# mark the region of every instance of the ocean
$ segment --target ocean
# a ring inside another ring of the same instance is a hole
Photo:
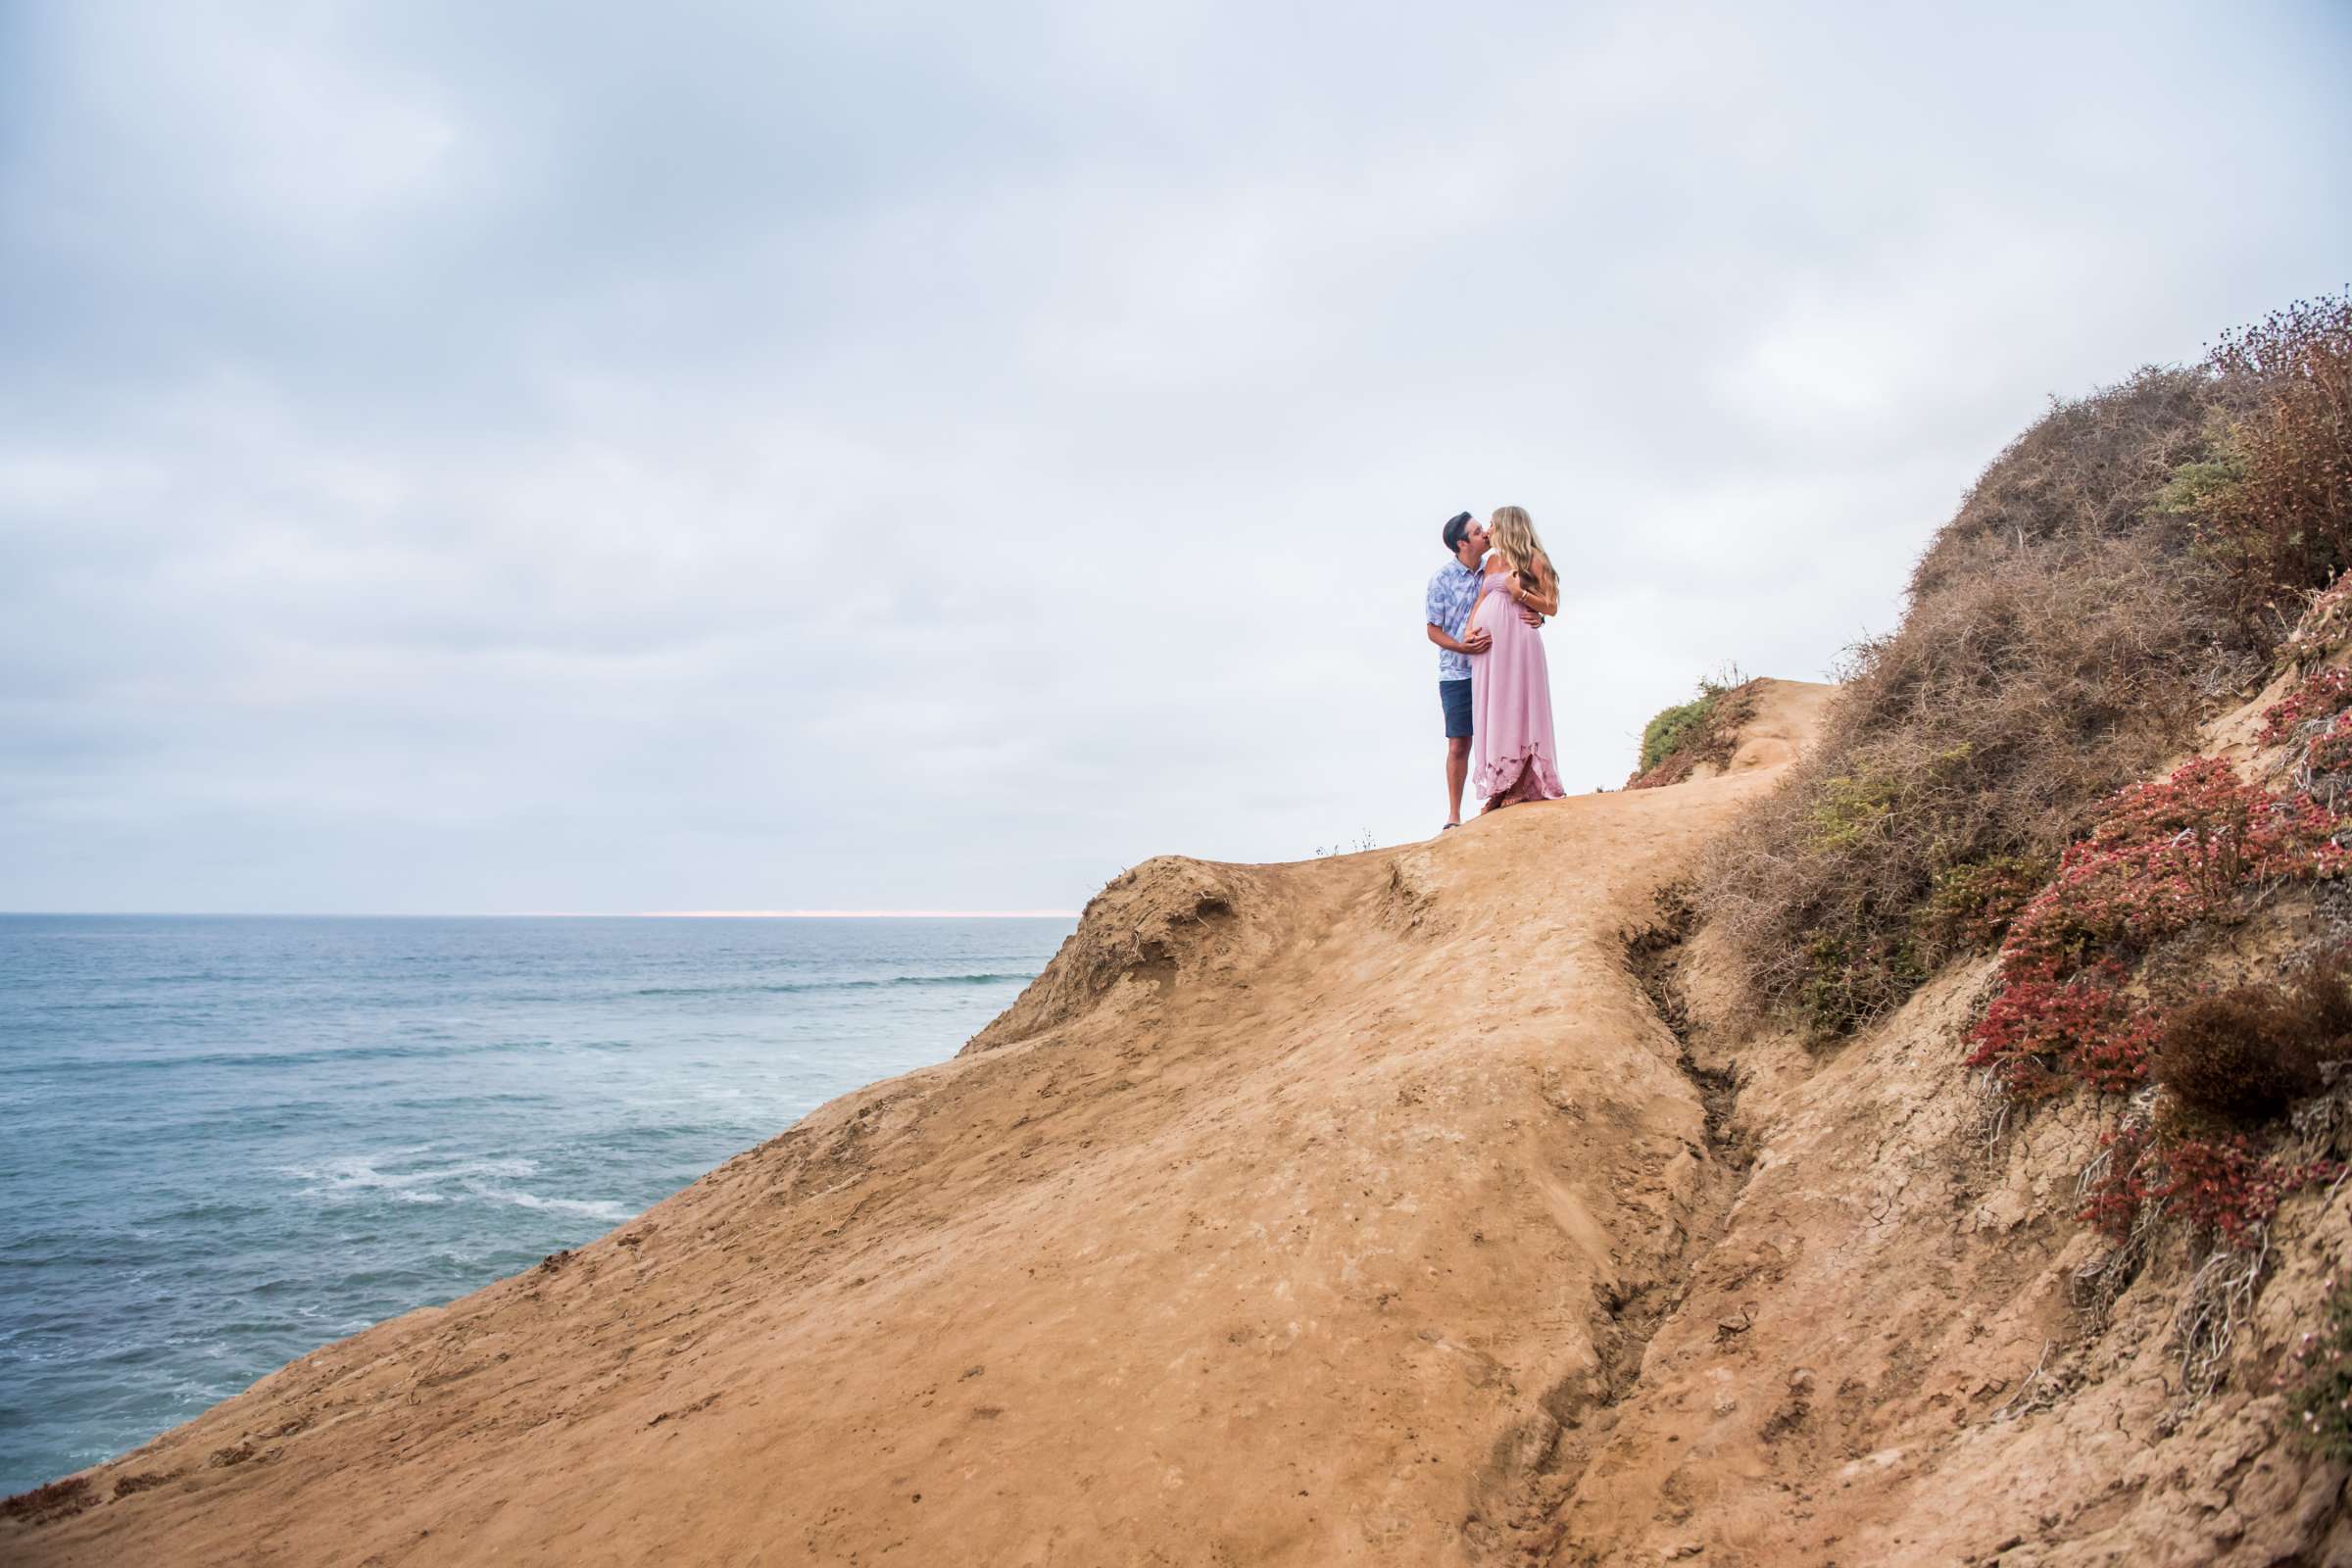
[[[1072,923],[1062,919],[295,918],[0,915],[0,1494],[13,1494],[145,1442],[312,1348],[416,1306],[441,1303],[603,1233],[844,1091],[953,1054],[1041,969]]]

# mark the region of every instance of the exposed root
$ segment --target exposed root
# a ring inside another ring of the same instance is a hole
[[[2102,1325],[2115,1304],[2140,1273],[2153,1252],[2164,1220],[2164,1205],[2157,1200],[2141,1203],[2124,1240],[2098,1259],[2078,1269],[2073,1281],[2077,1305]],[[2105,1147],[2078,1172],[2075,1191],[2078,1205],[2088,1205],[2094,1190],[2103,1184],[2112,1167],[2114,1148]],[[2156,1094],[2153,1085],[2132,1098],[2120,1126],[2146,1121]]]
[[[1981,1153],[1988,1159],[1999,1151],[2013,1125],[2023,1120],[2024,1105],[2000,1084],[1996,1071],[1984,1067],[1973,1074],[1975,1142]]]
[[[2170,1418],[2176,1422],[2204,1401],[2226,1381],[2230,1353],[2261,1287],[2271,1259],[2271,1239],[2267,1226],[2257,1230],[2252,1250],[2218,1249],[2204,1260],[2185,1288],[2174,1326],[2174,1343],[2180,1355],[2181,1401]]]
[[[2324,1062],[2319,1069],[2328,1087],[2322,1093],[2296,1104],[2289,1115],[2291,1162],[2304,1163],[2324,1157],[2342,1157],[2352,1140],[2352,1062]]]
[[[2082,1266],[2075,1274],[2073,1284],[2076,1304],[2095,1323],[2103,1325],[2117,1302],[2144,1269],[2162,1227],[2162,1205],[2151,1201],[2142,1205],[2124,1241],[2095,1261]],[[2096,1179],[2106,1157],[2104,1153],[2084,1171],[2085,1186]]]
[[[1993,1422],[2009,1421],[2057,1404],[2073,1387],[2072,1380],[2049,1372],[2047,1368],[2054,1341],[2045,1340],[2039,1356],[2010,1398],[1987,1418]]]

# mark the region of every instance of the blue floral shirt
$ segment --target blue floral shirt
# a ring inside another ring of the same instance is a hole
[[[1429,579],[1425,605],[1425,623],[1438,626],[1459,641],[1476,602],[1483,573],[1478,569],[1462,565],[1458,560],[1450,560]],[[1472,672],[1468,656],[1446,648],[1439,651],[1439,677],[1441,681],[1470,679]]]

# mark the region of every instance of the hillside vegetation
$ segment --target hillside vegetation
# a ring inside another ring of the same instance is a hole
[[[1747,1006],[1794,1023],[1818,1051],[1894,1014],[1931,979],[1964,963],[1977,977],[1962,1033],[1992,1143],[2042,1104],[2082,1104],[2097,1121],[2097,1146],[2059,1210],[2105,1244],[2080,1275],[2096,1329],[2121,1293],[2169,1253],[2177,1287],[2166,1341],[2179,1354],[2185,1409],[2247,1370],[2237,1335],[2282,1256],[2320,1243],[2273,1224],[2291,1194],[2343,1182],[2352,1153],[2352,296],[2300,304],[2229,336],[2199,368],[2154,370],[2053,411],[1995,459],[1920,560],[1898,630],[1855,648],[1820,743],[1776,793],[1705,855],[1690,898]],[[2329,1267],[2325,1301],[2303,1303],[2304,1337],[2270,1356],[2315,1450],[2352,1461],[2352,1297]]]
[[[1948,958],[1991,944],[2119,789],[2192,747],[2197,721],[2258,690],[2301,611],[2352,559],[2352,296],[2298,305],[2225,340],[2194,369],[2145,369],[2123,384],[2057,407],[1990,464],[1916,566],[1901,626],[1851,650],[1825,740],[1745,832],[1725,839],[1702,871],[1696,905],[1728,934],[1756,997],[1833,1038],[1889,1011]]]

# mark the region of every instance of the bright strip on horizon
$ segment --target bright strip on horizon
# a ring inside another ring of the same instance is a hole
[[[970,910],[937,909],[869,910],[837,909],[803,909],[799,910],[687,910],[642,911],[639,917],[683,918],[1075,918],[1079,911],[1062,909]]]

